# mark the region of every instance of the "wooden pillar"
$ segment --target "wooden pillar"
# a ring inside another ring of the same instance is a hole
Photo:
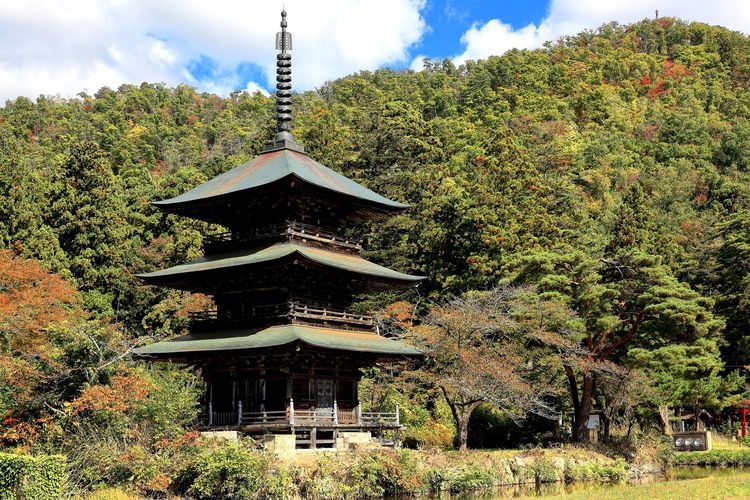
[[[743,438],[746,437],[747,429],[747,414],[749,410],[748,408],[742,408],[742,414],[741,431],[741,435]]]
[[[242,419],[243,405],[241,399],[239,402],[238,400],[237,420],[237,424],[239,427],[242,423]]]
[[[333,421],[334,425],[338,426],[338,413],[337,400],[334,399],[333,404]]]
[[[400,426],[400,409],[398,404],[396,404],[395,407],[395,422],[397,426]]]
[[[363,425],[362,416],[362,407],[361,402],[358,402],[358,404],[356,410],[357,423],[360,427],[361,426]]]
[[[236,409],[236,378],[233,372],[232,377],[233,377],[232,382],[232,410]]]
[[[312,427],[310,434],[311,444],[310,442],[311,449],[316,449],[317,445],[316,441],[317,439],[317,435],[316,437],[317,431],[317,427]]]
[[[294,404],[293,399],[290,398],[289,409],[289,423],[292,428],[295,424],[295,415]]]
[[[209,382],[209,392],[208,413],[208,427],[212,426],[213,422],[213,409],[212,400],[213,388],[212,383]]]

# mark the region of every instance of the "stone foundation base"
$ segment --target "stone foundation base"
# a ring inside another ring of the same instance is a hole
[[[337,451],[357,450],[371,448],[376,448],[381,447],[380,443],[374,440],[370,432],[339,432],[336,441],[336,447]]]
[[[277,434],[273,435],[264,436],[263,447],[265,451],[271,452],[283,457],[293,456],[296,451],[296,436],[293,434]]]
[[[283,457],[289,457],[294,455],[298,451],[320,451],[337,452],[377,448],[382,447],[382,443],[372,436],[370,432],[363,431],[338,432],[333,448],[304,449],[297,449],[297,436],[294,434],[271,434],[264,436],[261,442],[264,450]]]

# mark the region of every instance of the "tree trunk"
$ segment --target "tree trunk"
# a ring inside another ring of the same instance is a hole
[[[694,429],[696,432],[700,430],[700,419],[699,421],[700,415],[700,402],[697,398],[696,400],[694,412],[694,417],[695,427]]]
[[[594,374],[584,372],[580,396],[580,402],[575,417],[573,437],[575,442],[584,442],[587,438],[587,426],[592,406],[594,390],[595,380]]]
[[[631,417],[629,421],[628,426],[626,437],[626,441],[630,442],[632,429],[635,422],[635,421],[634,417]]]
[[[458,451],[467,451],[468,433],[468,428],[470,416],[473,409],[469,409],[468,407],[460,407],[458,414],[457,428],[458,432],[457,437]]]
[[[456,411],[453,413],[456,420],[457,434],[456,444],[459,451],[467,451],[468,433],[468,427],[471,416],[473,412],[482,402],[480,401],[476,401],[463,404],[457,406]]]
[[[473,411],[482,401],[475,401],[464,403],[458,403],[451,398],[446,388],[441,386],[442,391],[446,401],[451,411],[456,429],[456,437],[455,444],[459,451],[464,451],[467,449],[468,435],[468,428],[470,417]]]
[[[610,427],[611,423],[610,419],[604,411],[601,415],[602,433],[602,442],[609,442],[610,432]]]
[[[569,385],[570,394],[573,407],[574,416],[578,413],[579,409],[579,402],[577,381],[572,367],[568,365],[564,365],[564,368]]]

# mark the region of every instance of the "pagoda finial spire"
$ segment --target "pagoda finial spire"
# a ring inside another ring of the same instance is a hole
[[[304,152],[303,146],[295,142],[291,132],[292,110],[291,106],[292,92],[291,62],[292,38],[291,33],[287,32],[286,10],[283,8],[281,12],[280,32],[276,33],[276,50],[281,52],[277,53],[276,86],[276,119],[277,123],[276,132],[273,140],[268,142],[264,147],[264,151],[286,148]]]

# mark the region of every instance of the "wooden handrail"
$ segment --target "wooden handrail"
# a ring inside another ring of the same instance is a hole
[[[206,329],[210,327],[217,327],[224,324],[238,324],[267,319],[288,317],[292,319],[303,319],[313,321],[323,321],[365,326],[369,327],[374,326],[374,318],[369,315],[353,313],[342,309],[314,306],[298,300],[293,300],[285,302],[270,304],[263,304],[254,306],[238,317],[220,318],[216,308],[199,311],[192,311],[187,314],[193,329]]]
[[[298,317],[312,319],[321,319],[331,321],[338,321],[366,325],[371,326],[375,324],[372,316],[368,315],[351,313],[350,311],[321,307],[314,307],[303,303],[291,302],[292,317]]]
[[[244,411],[239,403],[237,411],[212,411],[200,415],[198,420],[209,427],[229,427],[249,425],[265,424],[299,426],[321,425],[344,426],[352,425],[367,426],[389,425],[400,426],[400,413],[398,408],[393,412],[363,412],[360,405],[350,409],[340,409],[337,404],[334,408],[321,408],[295,409],[292,401],[290,407],[285,410],[263,411]]]
[[[251,229],[251,231],[235,235],[228,231],[210,235],[203,235],[204,252],[209,253],[216,253],[245,245],[252,242],[284,237],[305,241],[311,241],[333,247],[351,253],[358,253],[363,249],[361,240],[347,238],[336,233],[335,229],[322,227],[295,221],[286,221],[283,223],[269,224]]]
[[[362,245],[360,240],[351,240],[338,235],[333,230],[329,230],[324,228],[308,224],[296,222],[289,222],[287,228],[287,235],[293,238],[297,237],[303,240],[312,240],[341,247],[358,252],[362,250]]]

